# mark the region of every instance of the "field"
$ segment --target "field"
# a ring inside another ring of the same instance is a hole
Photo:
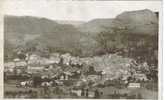
[[[71,94],[70,93],[70,88],[72,88],[72,86],[69,87],[63,86],[52,87],[48,87],[46,91],[45,91],[43,87],[36,88],[32,87],[24,88],[26,87],[16,87],[16,81],[11,81],[9,82],[4,84],[4,88],[5,98],[11,98],[11,97],[6,95],[7,90],[8,91],[12,92],[16,92],[20,93],[20,91],[22,92],[26,92],[31,91],[36,92],[37,98],[85,98],[87,97],[78,96]],[[134,98],[130,96],[135,96],[135,97],[140,94],[142,99],[154,99],[154,100],[158,98],[158,94],[157,91],[153,91],[143,88],[122,88],[120,89],[113,86],[109,86],[102,88],[94,87],[91,89],[97,89],[103,93],[99,98],[105,99],[112,98],[130,98]],[[57,87],[58,87],[58,93],[57,91]],[[20,97],[19,97],[17,98],[22,98]],[[59,91],[60,90],[62,91]]]

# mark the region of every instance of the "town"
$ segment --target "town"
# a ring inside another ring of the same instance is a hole
[[[26,11],[29,13],[22,14],[22,10],[27,4],[26,2],[24,6],[20,6],[20,13],[17,4],[13,4],[15,7],[15,13],[4,14],[4,65],[3,63],[4,73],[3,78],[4,98],[11,99],[17,98],[34,99],[42,99],[46,98],[55,99],[146,99],[157,100],[159,95],[159,73],[158,69],[161,67],[159,61],[159,48],[161,48],[159,44],[160,41],[159,36],[159,6],[153,9],[153,5],[145,4],[139,2],[126,5],[121,2],[120,7],[115,3],[110,2],[107,4],[99,2],[97,6],[95,3],[85,3],[85,6],[78,2],[72,5],[69,2],[69,7],[59,6],[64,3],[59,4],[55,2],[51,2],[47,7],[48,9],[39,10],[37,5]],[[40,12],[45,16],[37,15],[36,12]],[[88,9],[85,14],[82,9]],[[13,13],[13,8],[9,5]],[[76,8],[82,6],[80,10]],[[37,11],[34,10],[35,7],[37,7]],[[70,6],[73,9],[68,10]],[[32,13],[28,11],[36,11]],[[67,12],[71,10],[71,14]],[[38,1],[35,3],[38,5]],[[33,4],[36,1],[32,1]],[[61,8],[66,10],[60,10]],[[44,2],[44,7],[46,6]],[[105,6],[106,8],[102,10]]]
[[[112,98],[116,99],[119,98],[128,99],[151,98],[151,93],[154,99],[158,97],[156,91],[158,91],[157,82],[154,81],[157,80],[157,70],[156,66],[152,65],[148,65],[147,61],[140,62],[135,60],[131,58],[123,57],[117,54],[108,54],[100,56],[86,57],[79,57],[73,56],[69,53],[59,54],[61,53],[52,53],[48,58],[39,56],[39,55],[32,53],[25,53],[20,50],[17,54],[16,58],[4,63],[4,96],[7,98],[101,98],[105,99],[108,98]]]

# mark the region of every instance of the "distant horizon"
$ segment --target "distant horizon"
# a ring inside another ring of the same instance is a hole
[[[119,1],[121,2],[115,1],[58,1],[36,0],[38,1],[30,0],[15,0],[9,1],[11,0],[5,0],[4,5],[4,11],[3,9],[4,15],[23,16],[32,16],[54,20],[59,20],[64,21],[65,20],[71,21],[69,20],[76,21],[80,21],[87,22],[93,19],[98,19],[103,18],[105,19],[110,18],[114,18],[119,14],[125,11],[132,11],[148,9],[154,12],[156,12],[160,11],[161,7],[161,2],[159,1]]]
[[[53,19],[45,17],[39,16],[25,15],[12,15],[6,14],[3,16],[8,16],[21,17],[32,17],[42,19],[46,19],[54,21],[66,21],[70,22],[68,21],[72,22],[70,21],[77,22],[83,22],[81,23],[86,22],[87,22],[98,19],[113,19],[117,16],[119,15],[117,15],[113,18],[107,18],[109,17],[105,18],[95,18],[87,21],[81,20],[72,20],[74,19],[69,20],[55,19]],[[149,10],[153,12],[157,12],[158,11],[153,11],[149,9],[143,9],[139,10],[133,10],[131,11],[136,11]],[[121,13],[126,12],[131,12],[129,11],[124,11]]]
[[[88,22],[88,21],[83,21],[83,20],[59,20],[59,19],[51,19],[52,18],[42,17],[42,16],[20,15],[20,16],[19,15],[9,15],[9,14],[6,14],[4,15],[6,17],[6,16],[10,16],[10,17],[34,17],[34,18],[39,18],[39,19],[48,19],[48,20],[52,20],[52,21],[75,21],[75,22]],[[110,18],[103,18],[103,19],[110,19]],[[96,18],[96,19],[101,19],[101,18]],[[93,20],[93,19],[92,20]],[[90,20],[89,21],[90,21]]]

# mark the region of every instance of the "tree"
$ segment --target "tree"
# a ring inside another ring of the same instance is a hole
[[[105,54],[106,53],[112,53],[116,52],[117,49],[121,49],[124,48],[125,44],[124,46],[124,43],[128,43],[127,41],[123,41],[125,40],[125,36],[124,34],[126,30],[125,29],[121,29],[119,28],[113,27],[111,30],[102,32],[98,34],[95,38],[96,42],[97,40],[98,46],[102,47],[102,48]]]
[[[35,76],[32,78],[34,87],[36,87],[40,85],[42,81],[41,77],[37,76]]]
[[[19,55],[18,53],[18,58],[21,59],[25,60],[26,56],[24,53],[20,53]]]
[[[141,94],[139,92],[137,95],[137,99],[143,99]]]

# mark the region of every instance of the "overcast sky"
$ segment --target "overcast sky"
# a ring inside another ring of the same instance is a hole
[[[131,11],[136,10],[149,9],[153,11],[159,11],[161,7],[161,2],[159,1],[71,1],[69,2],[65,1],[45,0],[5,0],[4,5],[3,3],[4,10],[4,14],[22,16],[35,16],[44,17],[56,20],[76,20],[87,21],[96,18],[113,18],[124,11]]]

